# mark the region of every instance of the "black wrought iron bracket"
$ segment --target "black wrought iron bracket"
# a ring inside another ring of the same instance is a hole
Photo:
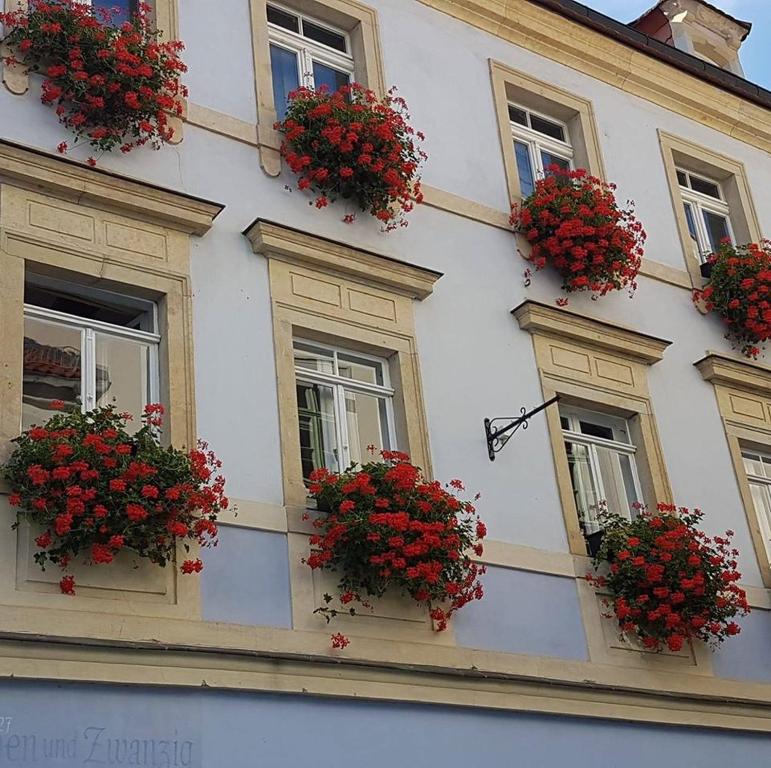
[[[513,419],[510,416],[484,420],[484,425],[489,457],[490,461],[495,461],[495,454],[500,451],[519,428],[527,429],[529,420],[535,415],[544,410],[551,405],[559,401],[560,395],[555,395],[554,397],[528,412],[526,408],[522,407],[520,416]],[[497,422],[510,422],[496,429]]]

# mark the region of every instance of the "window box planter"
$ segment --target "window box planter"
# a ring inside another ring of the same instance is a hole
[[[110,12],[79,0],[58,0],[51,4],[40,3],[0,15],[0,22],[5,26],[5,35],[0,44],[13,53],[5,62],[43,75],[42,102],[54,107],[61,123],[75,134],[75,143],[83,142],[99,153],[119,149],[124,153],[145,144],[158,148],[173,137],[169,114],[181,118],[186,90],[178,78],[187,68],[178,56],[185,46],[179,41],[162,42],[150,19],[150,7],[141,3],[136,14],[119,25],[112,23]],[[58,148],[63,153],[69,148],[63,141]],[[93,156],[88,162],[95,165]]]
[[[286,116],[274,126],[283,136],[281,154],[292,172],[298,175],[297,188],[315,193],[316,197],[311,203],[320,209],[337,199],[345,199],[361,211],[370,213],[383,223],[386,231],[408,224],[405,217],[422,200],[419,166],[428,157],[419,145],[425,137],[410,126],[406,103],[392,88],[382,100],[372,92],[355,83],[340,88],[331,94],[324,87],[317,90],[302,87],[290,93]],[[348,213],[342,219],[349,224],[355,219],[355,214]]]
[[[733,619],[749,612],[746,595],[738,585],[737,552],[731,546],[732,531],[727,531],[724,537],[709,538],[697,527],[703,516],[700,511],[660,504],[653,514],[644,509],[631,521],[612,515],[605,515],[603,539],[594,557],[595,571],[587,575],[587,581],[612,596],[605,601],[615,616],[620,631],[642,644],[645,649],[678,651],[690,640],[701,640],[715,647],[728,637],[738,634],[740,629]],[[598,575],[600,568],[606,573]]]
[[[746,357],[757,358],[771,335],[771,243],[766,241],[734,247],[729,241],[724,241],[703,267],[709,267],[708,284],[702,289],[694,292],[694,302],[699,306],[703,306],[706,312],[715,312],[726,326],[726,336]]]
[[[373,461],[338,474],[320,468],[311,474],[310,494],[317,502],[319,514],[312,522],[317,531],[310,539],[310,553],[304,560],[310,568],[330,571],[340,575],[338,599],[343,611],[356,614],[355,604],[371,607],[368,599],[399,595],[406,596],[428,609],[437,631],[444,630],[451,615],[471,600],[483,598],[483,588],[477,577],[485,571],[469,554],[481,555],[486,528],[479,519],[471,502],[458,500],[454,492],[463,489],[463,483],[455,479],[446,487],[426,480],[405,454],[383,450],[381,462]],[[316,609],[330,619],[342,612],[337,607]],[[334,599],[327,594],[325,604],[330,605]]]
[[[704,279],[709,280],[711,277],[713,269],[713,264],[707,261],[700,264],[700,274]]]
[[[521,254],[539,271],[548,265],[557,271],[563,279],[562,289],[567,293],[589,291],[595,296],[602,296],[612,291],[626,289],[633,295],[641,262],[646,235],[640,222],[635,218],[632,208],[620,208],[614,197],[615,185],[607,184],[582,169],[574,171],[553,164],[547,169],[547,175],[536,182],[534,193],[512,208],[511,225],[530,243],[530,252]]]
[[[218,513],[228,505],[218,459],[203,444],[188,452],[160,446],[162,405],[147,405],[141,428],[132,434],[126,431],[127,416],[108,406],[87,412],[63,412],[51,417],[44,426],[33,426],[13,441],[16,446],[3,471],[11,487],[10,504],[18,509],[16,528],[23,519],[38,532],[34,559],[43,570],[50,563],[64,571],[59,584],[62,593],[75,593],[74,575],[67,572],[70,564],[107,565],[124,559],[126,554],[163,566],[175,561],[178,543],[189,552],[191,544],[206,546],[216,543]],[[193,558],[181,562],[182,573],[200,572],[202,560]],[[62,409],[65,403],[54,401],[51,406]]]

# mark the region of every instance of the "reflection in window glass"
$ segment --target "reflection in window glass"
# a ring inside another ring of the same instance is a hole
[[[306,480],[313,470],[323,467],[337,469],[339,453],[333,389],[329,386],[297,381],[297,391],[301,460],[303,476]]]
[[[531,113],[530,118],[530,125],[533,130],[563,142],[565,141],[564,129],[558,124],[545,119],[537,115]]]
[[[713,252],[718,251],[721,241],[729,237],[729,233],[727,220],[724,216],[705,210],[703,214],[710,245]]]
[[[541,155],[545,175],[548,175],[550,166],[557,166],[563,170],[570,170],[570,161],[564,158],[557,156],[542,150]]]
[[[589,450],[588,446],[567,442],[565,444],[577,511],[582,530],[586,536],[600,530],[600,526],[597,520],[600,500],[595,477],[591,467]]]
[[[328,46],[344,53],[347,51],[345,36],[328,29],[320,26],[306,19],[303,22],[303,32],[304,36],[322,44]]]
[[[697,229],[692,207],[689,203],[685,203],[684,206],[686,220],[690,235],[694,241],[698,242],[698,238]]]
[[[79,410],[82,402],[81,382],[82,376],[82,330],[30,317],[25,317],[24,331],[22,410],[22,429],[27,429],[34,424],[43,424],[54,412],[50,405],[52,400],[62,400],[67,410]]]
[[[334,353],[323,348],[301,342],[294,342],[294,358],[296,367],[308,370],[314,370],[322,373],[331,374],[335,374],[335,366]]]
[[[527,145],[520,142],[514,142],[515,152],[520,185],[520,192],[523,197],[528,197],[533,194],[535,186],[534,174],[530,158],[529,150]]]
[[[372,457],[367,449],[371,444],[381,450],[390,448],[387,431],[386,402],[384,398],[358,392],[346,391],[345,396],[345,403],[349,456],[350,462],[364,463]]]
[[[299,33],[299,21],[298,17],[274,6],[267,5],[267,18],[268,22],[276,25],[293,32]]]
[[[315,88],[319,89],[324,86],[332,93],[341,87],[349,84],[350,78],[348,74],[315,61],[313,63],[313,75]]]
[[[278,119],[281,120],[285,117],[289,93],[299,88],[298,60],[295,53],[275,45],[270,45],[270,51],[273,85],[275,104]]]

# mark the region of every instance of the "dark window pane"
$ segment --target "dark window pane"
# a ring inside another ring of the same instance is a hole
[[[706,180],[691,175],[690,179],[691,183],[691,187],[693,190],[717,199],[721,199],[719,189],[717,185]]]
[[[560,125],[547,120],[531,113],[530,118],[530,124],[532,129],[553,138],[561,141],[565,141],[565,135],[563,127]]]
[[[722,240],[729,237],[728,223],[726,217],[704,210],[703,214],[712,252],[717,251]]]
[[[271,44],[270,50],[274,97],[278,119],[281,120],[285,117],[288,97],[289,93],[299,87],[299,81],[297,59],[297,55],[292,52]]]
[[[515,152],[517,164],[520,186],[520,192],[523,197],[529,197],[534,191],[534,175],[529,153],[528,146],[520,142],[514,142]]]
[[[299,33],[299,21],[297,17],[273,6],[267,5],[267,20],[271,23],[296,33]]]
[[[696,222],[694,216],[693,210],[691,205],[685,202],[684,207],[686,219],[690,235],[694,241],[698,241]]]
[[[332,93],[341,87],[349,84],[350,79],[348,74],[334,69],[326,65],[313,61],[313,67],[314,85],[317,90],[324,86]]]
[[[112,304],[84,296],[79,296],[61,292],[26,282],[24,290],[24,303],[39,307],[65,313],[83,318],[131,328],[148,329],[146,320],[147,310],[136,307]]]
[[[105,12],[109,12],[111,23],[116,26],[128,20],[137,13],[137,0],[93,0],[92,5],[97,14],[97,18],[101,18],[99,11]]]
[[[346,40],[344,36],[340,34],[319,26],[307,20],[303,20],[303,32],[304,36],[315,41],[323,44],[342,52],[347,52]]]
[[[614,436],[612,428],[603,425],[595,424],[590,422],[580,421],[580,429],[582,434],[605,439],[613,440]]]
[[[508,109],[509,117],[511,121],[524,126],[528,126],[527,115],[525,111],[515,106],[509,105]]]
[[[689,187],[688,178],[686,173],[682,171],[678,170],[676,172],[679,185],[685,187]]]
[[[564,416],[561,416],[560,419],[561,426],[563,430],[569,430],[570,427],[568,418]]]
[[[541,151],[541,155],[544,171],[549,176],[549,167],[555,165],[564,170],[570,170],[570,162],[562,157],[556,156],[544,151]]]
[[[298,407],[299,431],[303,477],[307,479],[312,471],[322,467],[338,470],[337,434],[334,407],[334,394],[331,387],[298,381],[296,387]]]

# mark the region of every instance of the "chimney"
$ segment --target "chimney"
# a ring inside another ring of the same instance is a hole
[[[744,78],[739,56],[740,46],[751,30],[751,23],[736,19],[704,0],[660,0],[658,4],[634,21],[629,26],[667,44]]]

